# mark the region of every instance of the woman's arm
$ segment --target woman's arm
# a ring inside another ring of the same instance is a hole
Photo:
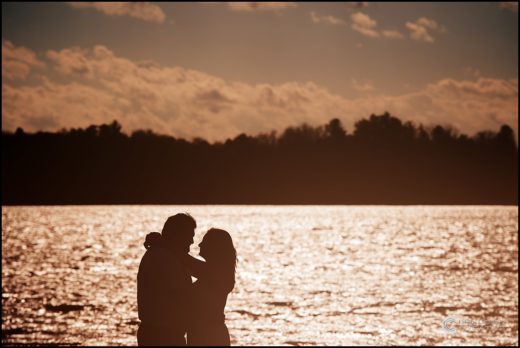
[[[187,257],[186,262],[190,275],[198,279],[206,272],[206,262],[196,258],[188,254]]]

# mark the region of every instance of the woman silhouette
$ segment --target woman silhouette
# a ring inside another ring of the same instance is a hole
[[[187,345],[193,345],[230,346],[230,336],[225,321],[224,311],[228,294],[233,290],[235,282],[235,269],[237,260],[236,251],[229,233],[221,229],[210,228],[199,245],[200,249],[199,255],[207,261],[205,262],[189,256],[188,266],[191,274],[198,279],[193,285],[192,294],[191,316],[188,324],[187,335]]]

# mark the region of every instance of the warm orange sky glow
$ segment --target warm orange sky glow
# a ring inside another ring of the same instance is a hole
[[[144,129],[186,138],[201,137],[211,140],[221,140],[243,132],[255,134],[306,122],[312,125],[322,124],[337,117],[352,131],[354,122],[373,113],[388,111],[402,119],[425,124],[451,124],[461,132],[472,134],[485,129],[497,130],[501,124],[509,124],[517,132],[518,110],[517,46],[518,12],[514,3],[417,3],[134,3],[8,4],[2,4],[3,27],[2,56],[2,126],[6,131],[22,127],[28,131],[53,130],[119,121],[125,131]]]

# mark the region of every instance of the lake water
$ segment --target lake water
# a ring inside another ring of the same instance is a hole
[[[228,297],[226,320],[234,345],[518,345],[518,207],[464,206],[211,206],[70,206],[2,207],[2,343],[31,343],[95,345],[136,345],[136,332],[138,325],[136,301],[136,276],[139,263],[145,250],[142,244],[147,233],[160,230],[167,217],[181,211],[192,213],[198,224],[191,254],[198,254],[198,243],[207,229],[214,226],[228,230],[233,238],[239,259],[236,288]]]

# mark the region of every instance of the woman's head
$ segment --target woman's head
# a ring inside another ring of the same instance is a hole
[[[157,246],[161,244],[162,238],[161,234],[158,232],[151,232],[149,233],[148,233],[145,239],[145,242],[143,243],[145,248],[148,249],[153,246]]]
[[[204,236],[202,242],[199,244],[200,250],[199,254],[206,260],[208,266],[216,270],[218,274],[231,277],[234,285],[234,278],[237,259],[236,253],[231,236],[227,231],[221,229],[211,228]]]

